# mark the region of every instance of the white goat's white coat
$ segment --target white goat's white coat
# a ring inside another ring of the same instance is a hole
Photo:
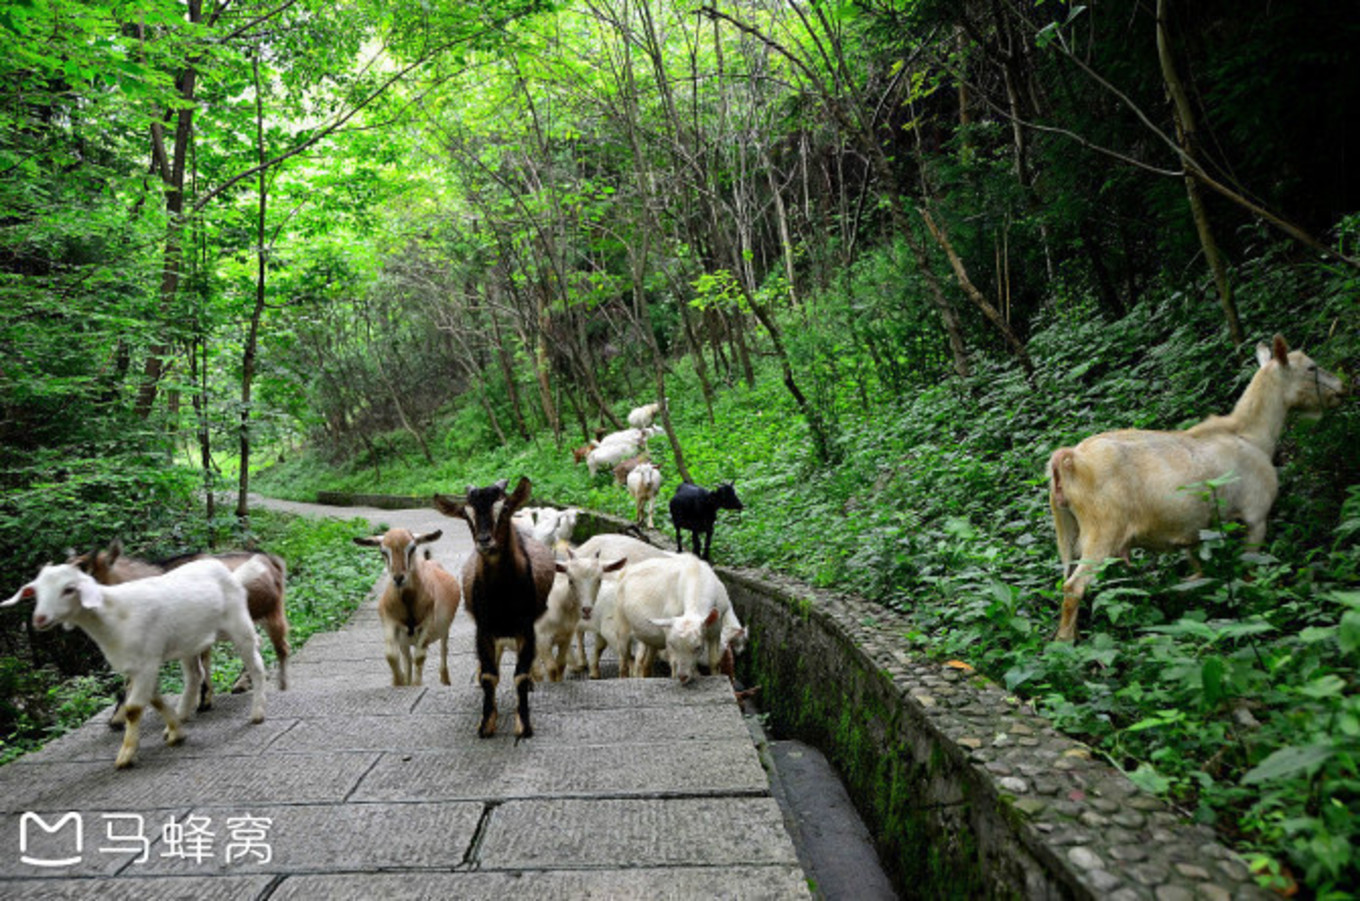
[[[547,602],[547,610],[534,622],[538,668],[552,681],[560,681],[566,669],[566,659],[583,620],[593,619],[595,603],[600,590],[604,574],[615,572],[623,567],[627,561],[620,559],[603,564],[598,557],[578,556],[567,550],[567,560],[556,562],[557,574]]]
[[[661,409],[661,403],[654,403],[634,408],[628,415],[628,424],[636,429],[643,429],[651,426],[655,416]]]
[[[627,476],[627,488],[635,503],[636,512],[634,521],[641,523],[645,507],[647,515],[647,526],[654,529],[654,508],[660,492],[662,476],[660,468],[650,463],[641,463]]]
[[[603,443],[589,452],[586,457],[586,463],[592,479],[602,467],[608,469],[637,453],[642,448],[642,443],[634,439]]]
[[[606,559],[624,558],[630,566],[648,560],[664,558],[671,559],[681,556],[630,536],[617,533],[601,533],[590,538],[576,549],[577,556],[600,556]],[[614,646],[621,656],[627,653],[627,649],[618,649],[612,626],[614,595],[617,579],[605,578],[601,587],[597,607],[598,613],[593,623],[583,618],[580,628],[581,659],[587,658],[583,640],[587,632],[595,636],[589,671],[592,678],[599,678],[598,662],[601,650]],[[747,633],[732,607],[725,586],[715,577],[717,603],[721,616],[721,644],[724,659],[729,652],[736,657],[745,650]],[[604,632],[604,646],[600,646],[600,634]]]
[[[721,655],[721,613],[719,606],[722,587],[711,567],[693,555],[683,554],[671,557],[649,559],[628,567],[619,581],[616,620],[617,643],[620,653],[620,676],[627,675],[628,663],[623,653],[633,640],[639,642],[632,665],[639,677],[648,676],[656,651],[665,649],[674,677],[684,685],[696,675],[700,658],[713,672],[717,669]]]
[[[552,548],[558,557],[566,556],[570,546],[570,542],[575,530],[580,510],[576,508],[569,508],[559,512],[555,526],[550,536],[550,541],[544,542]]]
[[[127,721],[116,765],[119,769],[132,764],[140,738],[140,721],[145,705],[150,703],[166,721],[165,742],[174,745],[181,741],[180,725],[193,714],[203,676],[198,656],[219,638],[232,640],[254,685],[251,722],[258,723],[264,719],[265,686],[264,669],[256,634],[247,607],[245,587],[218,559],[204,559],[187,564],[162,575],[112,586],[101,586],[89,575],[70,564],[43,567],[36,579],[0,605],[9,606],[27,598],[36,600],[32,623],[40,632],[60,624],[66,628],[79,627],[96,642],[113,670],[127,677]],[[163,701],[159,692],[160,663],[173,659],[181,661],[185,684],[177,716]]]
[[[617,627],[617,600],[618,578],[607,578],[602,581],[590,615],[586,616],[584,611],[578,627],[578,637],[582,659],[586,658],[584,639],[586,634],[593,635],[587,666],[589,678],[597,679],[601,677],[600,660],[604,651],[613,648],[620,659],[621,674],[627,673],[623,662],[631,658],[631,649],[620,644]]]

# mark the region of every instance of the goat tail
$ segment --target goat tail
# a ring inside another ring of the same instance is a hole
[[[1047,469],[1048,473],[1050,505],[1053,517],[1058,550],[1063,564],[1064,579],[1070,574],[1072,565],[1077,556],[1077,544],[1080,531],[1079,523],[1070,508],[1064,489],[1064,480],[1070,480],[1075,468],[1075,451],[1071,448],[1060,448],[1050,458]]]
[[[280,556],[271,552],[265,552],[265,556],[277,570],[280,583],[286,583],[287,577],[287,565],[285,560]]]

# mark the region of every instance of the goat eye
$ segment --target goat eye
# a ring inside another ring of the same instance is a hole
[[[73,585],[69,585],[64,588],[62,593],[65,595],[72,595],[76,593],[76,587]]]

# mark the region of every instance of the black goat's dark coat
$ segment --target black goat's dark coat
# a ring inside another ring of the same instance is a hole
[[[533,685],[529,674],[536,652],[534,623],[544,612],[555,573],[552,555],[543,544],[522,532],[511,522],[514,512],[528,500],[531,483],[522,477],[513,495],[506,495],[504,481],[485,488],[469,487],[465,504],[437,494],[434,505],[444,514],[464,518],[472,531],[476,549],[465,564],[462,576],[465,607],[476,622],[476,644],[484,696],[482,721],[478,733],[483,737],[494,735],[496,724],[495,692],[499,679],[499,658],[495,646],[499,639],[514,639],[517,649],[515,679],[518,702],[517,735],[522,739],[532,736],[527,695]],[[493,515],[500,501],[499,515]]]
[[[711,542],[718,509],[742,510],[743,506],[736,493],[732,482],[724,483],[711,491],[689,482],[683,482],[668,503],[671,519],[676,528],[677,549],[684,552],[682,529],[691,530],[693,537],[694,553],[706,560],[710,559]],[[704,536],[702,553],[700,547],[700,534]]]

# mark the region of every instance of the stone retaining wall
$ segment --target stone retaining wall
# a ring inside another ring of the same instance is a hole
[[[758,698],[775,732],[819,746],[838,768],[878,844],[881,857],[903,897],[997,897],[1121,899],[1154,898],[1163,901],[1265,898],[1242,863],[1207,827],[1190,824],[1000,687],[966,669],[952,668],[906,652],[907,621],[891,611],[861,599],[835,595],[764,574],[718,566],[735,608],[752,635],[741,665],[745,682],[762,687]],[[582,510],[575,539],[630,527],[626,520]],[[653,531],[653,542],[670,548],[670,541]]]
[[[335,506],[361,506],[389,510],[422,508],[432,506],[431,496],[411,496],[318,491],[316,503]]]

